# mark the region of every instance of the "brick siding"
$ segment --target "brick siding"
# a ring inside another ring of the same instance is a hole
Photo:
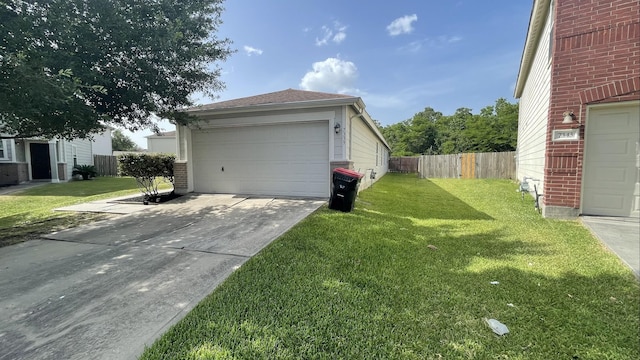
[[[180,193],[184,193],[187,191],[188,187],[187,162],[174,162],[174,183],[176,191]]]
[[[579,208],[584,150],[584,128],[578,121],[585,122],[587,105],[640,99],[640,2],[636,0],[556,0],[553,42],[551,87],[545,172],[544,205]],[[552,130],[580,127],[580,140],[569,142],[551,142]],[[563,113],[569,110],[574,111],[576,124],[562,124]]]

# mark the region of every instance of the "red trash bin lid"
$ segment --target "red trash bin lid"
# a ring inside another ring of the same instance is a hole
[[[363,177],[364,175],[353,170],[342,168],[337,168],[333,170],[334,173],[338,173],[353,177],[353,178],[357,178],[359,179]]]

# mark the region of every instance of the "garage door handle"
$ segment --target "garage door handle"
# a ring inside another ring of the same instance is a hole
[[[222,166],[221,171],[224,172],[224,167],[223,168]]]

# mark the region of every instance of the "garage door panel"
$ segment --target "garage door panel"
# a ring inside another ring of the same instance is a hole
[[[328,122],[315,122],[199,130],[193,132],[194,186],[196,192],[210,192],[267,195],[310,196],[327,197],[329,192]]]
[[[633,215],[634,198],[633,194],[638,175],[638,171],[636,163],[636,144],[640,135],[638,118],[640,116],[637,105],[620,105],[614,108],[590,108],[586,131],[586,145],[585,149],[582,206],[584,214],[616,216],[629,216]]]
[[[593,119],[593,123],[588,124],[591,128],[589,130],[591,134],[617,134],[624,133],[626,129],[638,128],[638,121],[637,117],[633,117],[633,113],[626,110],[622,111],[602,109],[595,109],[590,115],[589,120]]]
[[[602,166],[600,171],[594,174],[589,182],[588,186],[592,188],[599,188],[603,190],[601,191],[606,191],[607,185],[613,185],[614,182],[620,185],[625,184],[628,180],[630,175],[627,168],[621,167],[608,167]]]
[[[625,205],[625,197],[618,194],[604,193],[600,193],[591,196],[587,195],[589,201],[596,205],[592,206],[592,210],[607,211],[615,211]]]
[[[635,142],[632,147],[631,140],[625,139],[613,139],[610,137],[606,137],[603,136],[596,138],[590,140],[595,140],[593,150],[594,160],[601,159],[606,159],[612,155],[626,155],[631,153],[631,150],[635,148]]]

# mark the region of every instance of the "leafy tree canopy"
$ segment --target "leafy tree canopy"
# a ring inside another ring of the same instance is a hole
[[[114,151],[137,151],[140,149],[135,142],[120,130],[116,129],[111,133],[112,149]]]
[[[518,104],[512,104],[500,97],[493,106],[488,106],[482,109],[479,114],[473,114],[470,108],[459,108],[454,114],[447,116],[428,107],[423,111],[416,114],[411,119],[381,128],[381,131],[392,148],[392,156],[407,156],[421,154],[447,154],[467,152],[498,152],[515,150],[517,138]]]
[[[231,54],[229,39],[217,39],[215,33],[221,22],[222,0],[51,0],[38,2],[22,0],[0,0],[0,132],[15,137],[41,136],[46,137],[84,138],[103,129],[104,124],[121,126],[133,131],[145,128],[157,130],[149,115],[156,114],[181,124],[188,122],[191,118],[177,110],[193,104],[189,97],[194,91],[212,95],[223,88],[216,62],[223,61]]]

